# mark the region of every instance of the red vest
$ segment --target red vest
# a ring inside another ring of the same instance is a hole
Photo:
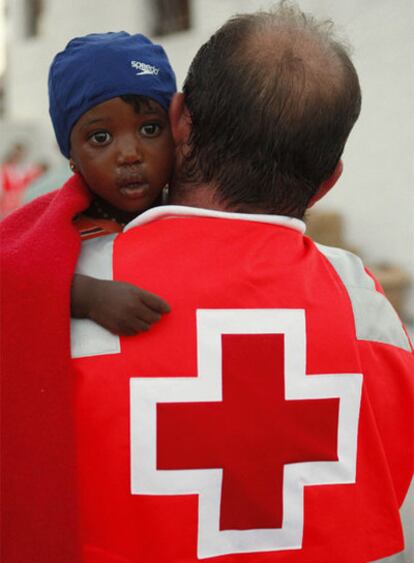
[[[87,332],[93,323],[78,321],[73,333],[72,350],[79,344],[82,357],[73,360],[77,386],[78,455],[83,543],[86,563],[188,563],[221,555],[223,563],[306,562],[365,563],[403,550],[399,509],[412,475],[412,352],[399,320],[357,258],[341,251],[319,248],[300,232],[300,222],[274,218],[276,224],[209,213],[202,217],[180,216],[180,209],[160,208],[138,218],[139,225],[114,238],[92,240],[83,247],[93,275],[95,269],[88,250],[100,244],[99,260],[113,268],[113,279],[128,281],[164,297],[173,310],[146,334],[124,338]]]

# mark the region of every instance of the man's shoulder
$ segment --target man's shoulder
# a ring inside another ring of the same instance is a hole
[[[375,291],[376,288],[374,280],[368,273],[361,258],[352,252],[336,247],[332,247],[316,243],[314,244],[319,251],[328,261],[341,279],[344,284],[347,288],[352,287],[357,287]]]
[[[356,333],[358,340],[374,341],[393,345],[411,352],[411,347],[408,337],[396,312],[382,291],[380,285],[373,275],[368,271],[363,262],[357,255],[343,249],[316,244],[317,249],[326,258],[345,289],[351,302],[355,323]]]

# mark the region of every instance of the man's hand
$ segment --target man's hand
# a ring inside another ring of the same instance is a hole
[[[71,303],[71,313],[73,318],[89,318],[113,333],[119,335],[131,335],[148,330],[153,323],[159,321],[162,315],[170,311],[169,305],[159,297],[132,284],[121,282],[97,279],[79,274],[75,274],[72,282]]]

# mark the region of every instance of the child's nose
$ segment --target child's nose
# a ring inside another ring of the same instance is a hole
[[[141,148],[139,141],[136,137],[132,137],[125,138],[121,141],[119,143],[117,155],[117,162],[119,165],[126,164],[132,164],[136,162],[140,162],[143,160],[143,156]]]

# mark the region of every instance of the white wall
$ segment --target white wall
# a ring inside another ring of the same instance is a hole
[[[340,209],[345,214],[346,242],[356,247],[368,262],[390,262],[399,264],[414,277],[414,136],[413,129],[414,77],[413,70],[414,36],[412,32],[414,21],[412,0],[300,0],[301,8],[320,16],[332,18],[354,47],[354,61],[359,74],[363,93],[363,104],[361,117],[352,134],[344,155],[344,174],[337,186],[318,206],[322,209]],[[96,0],[63,2],[56,0],[44,2],[48,9],[43,22],[43,37],[24,41],[18,40],[19,20],[18,13],[22,0],[14,0],[10,5],[15,12],[12,48],[9,53],[8,82],[8,113],[11,120],[37,124],[41,141],[37,146],[49,152],[54,144],[47,109],[47,71],[53,56],[73,36],[96,31],[122,30],[147,33],[149,29],[151,0]],[[234,13],[270,6],[273,2],[256,0],[194,0],[194,27],[191,31],[163,38],[162,42],[168,52],[181,86],[190,62],[198,48],[221,23]],[[414,318],[414,291],[408,310]]]

